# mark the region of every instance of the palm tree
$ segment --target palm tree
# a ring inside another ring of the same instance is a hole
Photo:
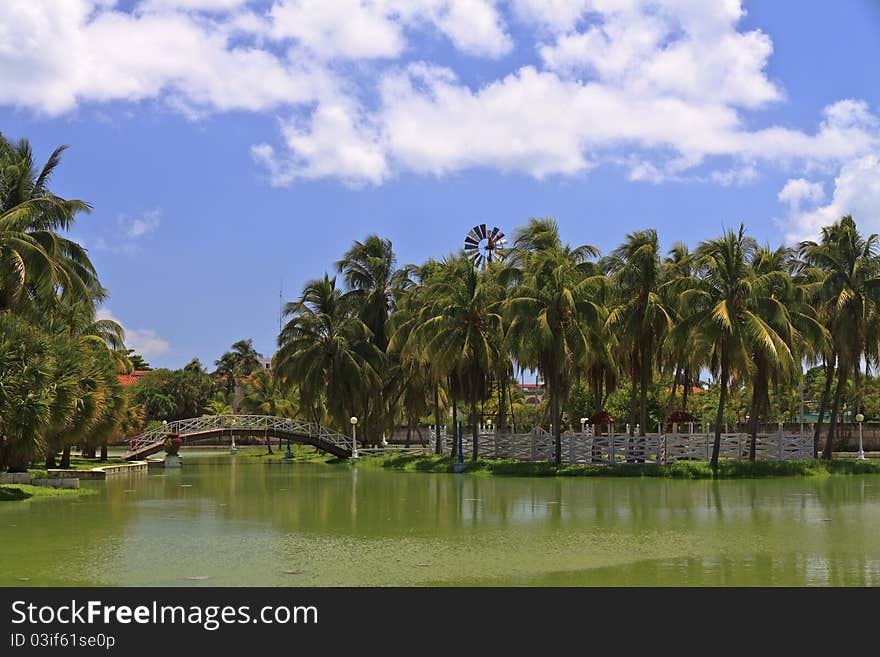
[[[586,367],[595,335],[601,334],[606,315],[605,309],[595,301],[601,296],[605,281],[588,258],[598,256],[598,251],[592,246],[573,247],[561,243],[556,222],[550,219],[532,219],[516,236],[506,272],[512,286],[511,294],[505,303],[509,319],[508,338],[517,362],[526,367],[539,369],[546,382],[550,399],[551,419],[555,443],[555,461],[561,463],[561,410],[575,367]]]
[[[692,343],[692,336],[684,332],[673,330],[664,342],[664,359],[673,376],[671,392],[668,405],[671,412],[680,409],[687,412],[689,394],[694,383],[694,373],[698,373],[704,364],[704,360]],[[675,281],[697,276],[694,256],[686,245],[677,241],[669,251],[664,263],[665,271],[663,277],[666,282],[662,285],[661,290],[667,308],[672,311],[676,326],[682,317]],[[679,385],[682,389],[682,401],[679,408],[676,404],[675,399]]]
[[[775,273],[758,275],[750,265],[757,248],[756,242],[745,234],[745,229],[742,224],[738,231],[728,230],[724,236],[701,243],[696,251],[696,269],[699,276],[681,277],[674,282],[681,291],[680,302],[684,316],[677,329],[693,336],[695,346],[710,353],[709,367],[716,375],[721,389],[715,424],[715,435],[710,465],[715,470],[718,464],[724,409],[727,402],[729,382],[732,376],[742,379],[751,375],[754,367],[751,356],[757,343],[769,353],[778,354],[785,346],[782,337],[760,315],[761,300],[768,296],[777,278]]]
[[[606,321],[607,329],[621,337],[632,367],[633,398],[635,398],[636,381],[638,377],[640,394],[639,415],[640,435],[645,435],[648,424],[647,407],[647,395],[657,355],[661,353],[663,337],[673,329],[673,319],[660,292],[663,281],[663,272],[659,252],[659,240],[655,230],[651,229],[627,234],[625,242],[610,255],[605,264],[614,285],[615,301]]]
[[[424,347],[424,358],[436,364],[439,370],[448,373],[452,382],[450,390],[454,398],[458,395],[470,404],[473,441],[473,460],[478,458],[479,428],[479,404],[489,395],[489,381],[502,355],[500,348],[503,335],[500,308],[503,291],[490,272],[480,272],[462,252],[441,262],[432,272],[426,284],[425,303],[417,331]],[[457,431],[454,420],[453,429]]]
[[[226,376],[227,399],[232,401],[234,392],[236,377],[246,377],[261,367],[260,360],[263,356],[254,349],[252,339],[236,341],[231,347],[229,351],[225,352],[215,363],[217,367],[214,373]]]
[[[66,200],[52,193],[48,187],[53,172],[60,162],[65,146],[57,148],[42,169],[37,167],[29,143],[24,139],[13,145],[0,135],[0,309],[18,309],[36,304],[51,304],[62,298],[69,299],[94,298],[106,294],[98,283],[96,272],[85,251],[79,244],[59,235],[57,231],[70,229],[77,214],[91,211],[87,203],[77,200]]]
[[[244,395],[240,404],[240,409],[249,414],[293,418],[296,413],[296,405],[291,396],[291,390],[280,378],[262,370],[255,373],[253,377],[244,384]]]
[[[756,247],[750,263],[755,280],[762,282],[764,293],[755,300],[755,315],[771,328],[772,347],[766,340],[754,340],[752,346],[752,396],[750,416],[750,440],[749,459],[755,461],[759,417],[770,410],[769,391],[771,380],[789,382],[800,375],[799,361],[812,355],[811,345],[819,344],[828,334],[815,318],[815,312],[809,302],[809,286],[804,284],[809,280],[797,273],[798,264],[793,258],[792,250],[784,246],[772,251],[769,247]]]
[[[823,229],[820,242],[805,241],[800,244],[801,258],[825,273],[821,291],[822,314],[828,322],[827,326],[837,361],[837,383],[832,404],[830,424],[822,455],[826,460],[831,458],[842,393],[851,374],[859,371],[861,358],[866,352],[867,323],[880,303],[880,259],[878,255],[878,235],[872,234],[865,239],[859,234],[855,222],[849,214]]]
[[[13,472],[24,472],[31,461],[45,453],[46,432],[52,427],[55,390],[55,362],[50,342],[40,331],[8,312],[0,312],[0,471],[7,469]]]
[[[371,233],[363,242],[354,241],[351,247],[335,265],[347,288],[346,299],[357,312],[358,316],[371,332],[371,340],[374,346],[383,353],[387,351],[389,338],[388,321],[404,291],[413,284],[409,277],[410,267],[398,268],[391,241]],[[367,433],[372,428],[377,435],[381,427],[389,428],[393,421],[393,410],[388,398],[394,396],[394,392],[383,385],[374,390],[374,394],[364,399],[364,428]],[[381,371],[380,376],[385,385],[391,378],[389,372]]]
[[[346,429],[353,408],[362,408],[363,400],[379,382],[378,371],[383,355],[371,342],[371,331],[353,312],[350,304],[336,286],[336,277],[331,278],[326,275],[322,278],[308,281],[299,300],[286,306],[284,316],[289,318],[278,338],[279,350],[274,357],[273,371],[290,383],[298,386],[302,408],[308,411],[316,423],[321,423],[323,406],[339,430]]]

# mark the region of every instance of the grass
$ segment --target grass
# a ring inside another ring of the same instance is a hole
[[[273,446],[273,454],[268,454],[266,445],[255,446],[237,447],[236,458],[251,460],[267,463],[283,463],[287,445],[281,447]],[[307,463],[335,463],[344,460],[327,453],[318,451],[313,446],[291,443],[291,450],[294,462]]]
[[[65,489],[59,489],[23,484],[5,484],[0,486],[0,501],[19,501],[34,498],[53,498],[68,497],[74,495],[90,495],[99,492],[93,488]]]
[[[717,472],[713,472],[707,462],[678,462],[666,465],[646,464],[594,465],[557,465],[544,461],[521,461],[497,459],[479,459],[475,461],[466,461],[468,473],[478,475],[534,476],[656,477],[686,479],[706,479],[751,478],[789,476],[825,476],[833,474],[880,474],[880,461],[859,461],[852,459],[843,459],[828,461],[721,461]],[[416,472],[448,473],[453,471],[453,462],[449,456],[399,455],[371,457],[360,461],[361,466]]]
[[[69,467],[63,469],[71,470],[87,471],[99,467],[121,463],[118,459],[110,459],[102,462],[97,458],[86,458],[79,456],[71,456]],[[48,475],[46,468],[28,468],[28,472],[35,478],[46,478]],[[60,458],[55,461],[60,464]],[[60,469],[57,465],[55,469]]]

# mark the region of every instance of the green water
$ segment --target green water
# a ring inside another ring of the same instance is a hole
[[[880,475],[713,482],[636,479],[493,478],[391,472],[346,465],[262,464],[222,455],[185,455],[183,471],[157,471],[86,484],[100,489],[99,495],[0,504],[0,586],[176,585],[279,585],[880,585]]]

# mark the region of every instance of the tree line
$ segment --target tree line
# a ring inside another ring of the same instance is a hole
[[[12,142],[0,136],[0,469],[20,470],[40,458],[50,467],[60,452],[63,467],[76,444],[89,454],[151,421],[237,411],[302,417],[348,432],[350,415],[359,417],[359,437],[375,444],[401,423],[411,431],[429,417],[439,429],[451,414],[453,428],[461,419],[472,430],[475,457],[480,423],[488,414],[500,432],[541,422],[553,429],[556,460],[560,460],[562,426],[577,423],[580,412],[601,428],[622,411],[632,432],[646,433],[661,406],[681,420],[688,419],[688,394],[705,370],[715,379],[710,395],[715,437],[711,463],[717,464],[721,431],[732,402],[747,406],[753,456],[759,421],[791,397],[783,392],[802,382],[822,387],[816,438],[831,414],[823,455],[829,459],[842,404],[859,411],[870,396],[869,372],[880,360],[880,260],[877,235],[862,236],[850,215],[822,229],[819,239],[773,249],[748,236],[743,226],[690,248],[680,241],[663,253],[656,230],[633,231],[607,255],[592,246],[563,243],[555,220],[535,217],[516,231],[509,249],[484,267],[477,267],[463,250],[416,265],[399,266],[390,240],[372,234],[353,244],[329,273],[306,283],[297,299],[287,304],[271,375],[261,368],[251,340],[241,340],[217,360],[212,375],[197,359],[180,370],[154,370],[129,389],[122,388],[117,376],[145,363],[125,347],[122,326],[97,317],[96,309],[108,297],[84,248],[63,235],[91,206],[53,194],[49,183],[66,147],[59,148],[39,167],[27,141]],[[540,373],[547,389],[545,416],[524,404],[515,376],[524,370]]]
[[[597,425],[610,420],[605,403],[625,385],[630,430],[643,434],[649,429],[649,397],[655,397],[658,378],[669,382],[671,407],[681,403],[679,417],[687,419],[687,393],[705,370],[715,379],[713,466],[717,464],[721,435],[732,390],[746,389],[752,459],[760,420],[770,414],[771,398],[803,381],[805,366],[821,367],[824,383],[815,433],[817,440],[826,414],[831,414],[823,456],[829,459],[842,402],[861,409],[866,379],[880,356],[877,314],[880,307],[880,261],[877,235],[861,236],[851,215],[822,229],[820,239],[772,249],[749,236],[743,226],[698,244],[693,250],[680,241],[664,254],[655,229],[633,231],[618,248],[604,255],[594,246],[563,243],[555,220],[535,217],[518,230],[503,257],[479,269],[463,251],[416,265],[398,266],[391,242],[374,234],[354,244],[335,265],[335,272],[307,282],[297,300],[288,304],[272,367],[276,375],[296,388],[298,413],[346,431],[350,414],[360,417],[359,434],[374,443],[400,421],[408,426],[433,412],[435,426],[442,426],[450,409],[454,428],[465,408],[476,454],[481,419],[488,405],[498,431],[509,430],[517,370],[538,371],[545,382],[556,460],[560,461],[562,425],[579,421],[563,412],[575,392]]]
[[[57,148],[40,167],[27,140],[11,141],[0,135],[0,470],[23,471],[35,460],[45,459],[46,467],[55,467],[57,454],[61,454],[61,468],[69,465],[71,448],[78,444],[86,455],[95,456],[98,447],[106,460],[107,444],[120,433],[141,425],[138,407],[130,403],[117,374],[131,370],[122,327],[114,321],[96,318],[96,309],[108,297],[83,246],[64,236],[80,215],[90,213],[90,205],[80,200],[61,198],[50,190],[51,177],[60,163],[65,146]]]

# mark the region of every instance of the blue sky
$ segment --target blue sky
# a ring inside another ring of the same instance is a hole
[[[220,0],[69,0],[7,0],[0,4],[0,131],[10,138],[28,137],[42,160],[62,142],[71,146],[53,182],[57,193],[89,201],[95,212],[81,219],[73,234],[85,243],[111,296],[103,311],[123,322],[132,344],[155,366],[181,366],[196,355],[209,366],[234,340],[253,337],[258,350],[271,355],[278,327],[279,285],[291,300],[306,280],[327,271],[353,241],[375,231],[393,240],[401,264],[456,250],[471,225],[486,222],[511,233],[531,216],[556,217],[565,239],[610,250],[632,229],[656,227],[666,247],[678,239],[694,244],[744,220],[753,235],[772,244],[809,237],[831,219],[849,211],[866,230],[880,231],[880,2],[847,0],[835,3],[669,0],[336,0],[332,2]]]

